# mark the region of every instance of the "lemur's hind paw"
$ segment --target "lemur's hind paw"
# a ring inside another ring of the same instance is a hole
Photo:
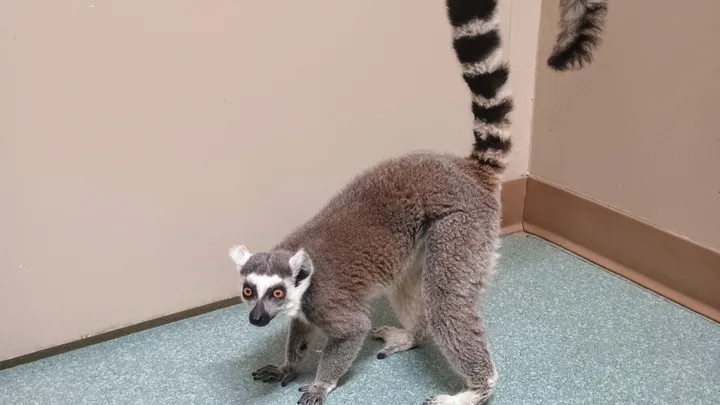
[[[412,333],[406,330],[389,326],[382,326],[371,331],[371,336],[376,339],[382,340],[386,343],[377,356],[378,359],[383,359],[397,353],[413,349],[413,348],[417,347],[417,343]]]

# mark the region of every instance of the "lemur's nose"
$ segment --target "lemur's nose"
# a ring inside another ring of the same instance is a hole
[[[256,326],[265,326],[270,322],[270,318],[268,314],[266,313],[261,313],[263,314],[259,314],[259,316],[255,316],[251,315],[250,318],[250,323]]]
[[[259,326],[265,326],[270,323],[271,318],[269,314],[264,309],[262,305],[258,304],[250,313],[249,317],[249,321],[252,325]]]

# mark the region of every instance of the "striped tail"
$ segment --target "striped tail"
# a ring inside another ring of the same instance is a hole
[[[600,45],[602,41],[601,36],[607,11],[607,0],[561,0],[561,19],[559,25],[561,29],[552,53],[547,62],[550,67],[558,71],[563,71],[582,68],[585,64],[590,64],[593,59],[593,50]]]
[[[497,0],[447,0],[448,16],[453,29],[453,45],[459,61],[462,65],[464,79],[472,93],[472,110],[474,117],[474,133],[475,141],[471,156],[483,166],[502,172],[506,165],[506,159],[512,145],[509,129],[510,123],[509,115],[513,108],[513,101],[505,88],[509,75],[509,68],[502,51],[497,12]]]

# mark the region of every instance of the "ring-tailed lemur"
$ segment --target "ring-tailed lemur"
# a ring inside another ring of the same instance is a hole
[[[426,400],[425,405],[479,405],[491,395],[498,377],[486,346],[483,324],[477,314],[477,306],[492,272],[499,243],[501,177],[511,145],[509,130],[512,100],[505,88],[510,70],[502,54],[495,0],[447,0],[448,14],[453,31],[453,45],[462,68],[463,77],[472,93],[474,145],[469,157],[430,153],[416,153],[383,162],[355,178],[315,216],[268,252],[251,253],[243,246],[234,246],[229,253],[238,268],[242,290],[241,297],[251,305],[249,320],[253,325],[266,326],[278,313],[292,316],[284,365],[266,366],[253,373],[255,379],[285,385],[295,377],[298,367],[308,350],[311,332],[316,328],[323,332],[326,342],[314,381],[301,389],[300,405],[320,405],[353,363],[368,332],[385,343],[377,358],[381,358],[410,349],[429,339],[433,340],[466,384],[465,390],[455,395],[440,395]],[[372,330],[367,305],[371,298],[386,293],[404,328],[382,327]]]

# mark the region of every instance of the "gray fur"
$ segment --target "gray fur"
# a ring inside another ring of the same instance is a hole
[[[380,294],[387,294],[403,328],[381,327],[372,330],[371,335],[386,342],[377,357],[383,358],[417,346],[428,340],[435,342],[454,369],[466,382],[465,391],[455,395],[440,395],[426,400],[427,405],[480,405],[491,395],[497,378],[486,344],[484,328],[476,310],[491,276],[499,245],[501,176],[510,147],[508,115],[512,107],[511,98],[504,90],[508,69],[499,45],[489,35],[499,36],[494,0],[448,0],[449,16],[456,35],[454,42],[466,83],[484,94],[473,94],[475,146],[468,157],[422,152],[384,161],[356,177],[316,215],[267,252],[252,254],[243,247],[232,248],[230,254],[238,267],[242,284],[258,279],[265,287],[279,283],[289,290],[283,301],[260,297],[248,299],[254,313],[264,312],[271,318],[283,312],[293,316],[285,363],[281,366],[266,366],[252,374],[258,380],[286,382],[294,378],[301,357],[299,348],[308,345],[310,329],[316,328],[323,332],[326,343],[314,381],[301,389],[300,405],[320,405],[351,366],[371,328],[368,303]],[[474,44],[487,48],[480,52],[468,47]]]
[[[265,275],[271,275],[276,274],[283,278],[287,278],[291,276],[292,272],[290,268],[289,261],[292,255],[292,252],[286,252],[278,251],[273,254],[261,252],[252,255],[247,262],[242,268],[240,274],[245,276],[251,273]]]

